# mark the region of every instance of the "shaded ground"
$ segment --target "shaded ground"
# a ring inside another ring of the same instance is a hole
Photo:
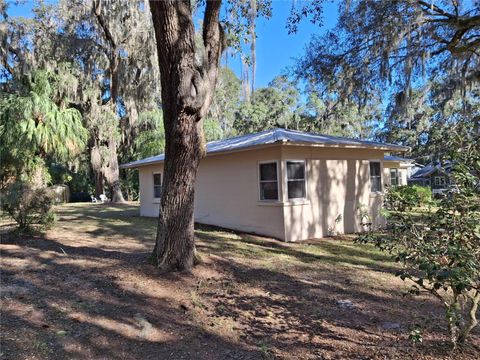
[[[353,244],[349,239],[326,239],[299,244],[287,244],[265,238],[202,227],[197,228],[198,248],[205,262],[190,274],[161,275],[144,261],[153,246],[156,220],[138,217],[137,205],[115,206],[88,204],[70,204],[59,207],[59,223],[44,236],[23,238],[10,245],[5,235],[1,245],[1,328],[0,359],[343,359],[480,359],[480,336],[478,331],[474,333],[467,348],[453,354],[448,349],[442,309],[430,298],[403,296],[409,286],[394,276],[395,264],[369,246]],[[408,342],[408,329],[417,322],[424,325],[424,344],[415,347]],[[4,222],[1,229],[4,233],[8,227]]]

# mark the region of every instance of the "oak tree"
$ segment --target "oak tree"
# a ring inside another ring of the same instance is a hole
[[[155,248],[151,258],[164,270],[189,270],[193,267],[195,259],[194,224],[193,212],[194,204],[195,178],[201,158],[205,155],[205,144],[202,123],[212,101],[217,79],[220,56],[225,45],[223,32],[219,19],[221,4],[220,0],[206,2],[203,20],[202,47],[196,47],[194,22],[191,2],[187,0],[178,1],[167,0],[163,1],[150,1],[150,5],[157,44],[158,61],[161,75],[162,102],[165,134],[165,163],[163,188]]]

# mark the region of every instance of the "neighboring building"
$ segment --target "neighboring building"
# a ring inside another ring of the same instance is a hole
[[[430,187],[433,195],[440,195],[452,189],[452,185],[451,179],[449,174],[451,170],[451,164],[447,162],[443,166],[439,162],[435,163],[431,163],[420,169],[416,172],[410,177],[408,182],[409,184]]]
[[[280,129],[276,129],[258,133],[207,143],[207,156],[201,160],[196,182],[195,203],[195,221],[241,231],[265,235],[287,241],[295,241],[326,236],[333,233],[350,233],[362,231],[358,209],[363,205],[376,219],[383,202],[384,181],[382,176],[385,152],[401,152],[409,149],[403,146]],[[138,168],[140,183],[141,216],[158,216],[163,174],[164,156],[160,155],[122,165],[122,168]]]
[[[425,167],[426,166],[415,162],[414,161],[408,169],[407,174],[407,180],[411,178],[416,172]],[[407,182],[408,184],[408,181]]]
[[[406,185],[409,177],[410,169],[415,166],[414,160],[390,155],[385,155],[383,164],[384,172],[385,186],[395,186]]]

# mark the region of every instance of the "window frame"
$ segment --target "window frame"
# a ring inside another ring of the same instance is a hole
[[[257,171],[258,193],[258,201],[265,202],[280,202],[281,200],[281,196],[280,181],[281,177],[279,175],[281,168],[279,165],[279,161],[277,160],[265,160],[263,161],[259,161],[257,164]],[[262,199],[262,188],[261,186],[262,182],[275,182],[272,180],[261,180],[261,165],[268,164],[273,164],[271,163],[275,163],[276,167],[276,171],[277,193],[277,199]]]
[[[372,159],[367,161],[369,161],[369,177],[370,193],[373,194],[382,194],[384,191],[384,183],[382,173],[383,169],[382,162],[380,159]],[[373,191],[372,188],[372,182],[371,167],[370,169],[371,163],[378,163],[380,167],[379,171],[380,183],[380,190],[377,190]]]
[[[437,186],[446,186],[447,184],[446,180],[444,176],[434,176],[434,185]],[[443,178],[443,183],[439,180],[442,180]],[[438,179],[438,184],[437,182]]]
[[[158,172],[158,171],[152,173],[152,180],[153,198],[154,200],[158,200],[161,199],[161,196],[163,188],[163,177],[162,172]],[[155,175],[160,175],[160,185],[155,185]],[[155,189],[156,187],[160,187],[160,196],[158,197],[155,196]]]
[[[389,168],[390,178],[390,186],[400,186],[401,185],[400,180],[401,179],[400,176],[399,168]],[[394,170],[396,174],[395,177],[392,177],[392,170]],[[396,184],[395,185],[392,183],[392,179],[395,178],[396,182]]]
[[[284,170],[285,189],[286,187],[285,192],[287,199],[285,200],[290,201],[294,201],[292,202],[306,200],[307,198],[307,193],[308,189],[307,184],[307,163],[305,159],[286,159],[285,161],[284,159],[285,167],[284,165],[285,171]],[[289,162],[294,163],[303,163],[304,167],[304,179],[303,177],[305,191],[304,196],[305,197],[291,198],[289,197],[288,190],[288,182],[291,181],[298,181],[303,179],[295,179],[289,180],[288,177],[288,164]]]

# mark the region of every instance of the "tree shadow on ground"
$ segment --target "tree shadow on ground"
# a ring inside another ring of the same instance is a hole
[[[75,358],[94,359],[104,358],[113,359],[258,359],[258,350],[212,332],[208,327],[198,323],[191,311],[188,295],[197,280],[192,274],[160,274],[156,268],[147,264],[145,260],[153,245],[154,219],[144,219],[130,216],[139,209],[126,207],[128,215],[100,204],[86,207],[66,206],[60,209],[59,220],[55,228],[44,236],[27,236],[14,245],[1,245],[2,274],[1,359],[25,358],[31,355],[38,358],[61,359]]]
[[[443,316],[438,306],[431,302],[405,298],[379,284],[366,284],[357,278],[373,271],[388,275],[389,267],[372,267],[368,251],[342,243],[287,244],[248,235],[197,227],[198,249],[208,263],[196,269],[193,274],[162,274],[144,261],[152,246],[156,220],[123,215],[121,211],[95,205],[86,207],[67,206],[61,209],[59,224],[46,237],[26,238],[18,245],[1,245],[2,278],[1,357],[7,359],[32,357],[55,359],[79,358],[90,359],[254,359],[274,357],[293,359],[313,359],[338,355],[343,358],[391,358],[391,353],[406,358],[445,356],[444,347],[434,345],[433,350],[419,351],[408,345],[404,331],[407,324],[406,315],[427,314]],[[444,339],[443,329],[434,324],[429,329],[432,339]],[[402,329],[382,329],[386,321],[401,324]],[[339,306],[341,300],[351,300],[353,308]],[[341,265],[334,263],[346,253]],[[479,353],[474,347],[467,355]],[[126,208],[131,214],[137,210]],[[373,260],[381,263],[382,257]]]
[[[82,247],[65,247],[67,255],[49,249],[58,245],[51,240],[37,240],[24,249],[14,248],[2,249],[2,259],[7,265],[2,272],[2,334],[8,333],[8,337],[2,339],[2,359],[18,359],[31,352],[50,359],[84,358],[135,359],[159,359],[163,358],[184,359],[190,358],[211,359],[237,358],[254,359],[258,357],[258,353],[210,332],[197,324],[190,313],[181,307],[181,300],[170,295],[164,288],[170,283],[185,282],[184,287],[192,287],[192,276],[171,274],[158,281],[143,277],[143,271],[135,271],[149,266],[135,264],[139,259],[137,254],[114,253]],[[146,282],[159,287],[161,292],[144,293],[139,282]],[[124,276],[117,275],[124,271],[124,266],[130,266],[132,281],[126,281]],[[29,264],[19,271],[7,264]],[[150,272],[155,273],[156,269],[152,268]],[[45,241],[48,245],[39,245]]]
[[[288,244],[248,234],[217,231],[213,228],[200,226],[196,236],[202,240],[198,245],[198,250],[220,256],[215,265],[222,264],[222,272],[229,275],[218,284],[213,280],[201,291],[213,301],[211,316],[220,319],[230,319],[242,324],[245,331],[244,340],[250,344],[263,344],[282,353],[295,352],[321,356],[344,351],[347,359],[355,353],[350,349],[361,348],[361,355],[386,358],[398,356],[402,358],[415,358],[422,356],[436,358],[449,354],[450,347],[447,342],[443,308],[432,298],[406,296],[406,286],[386,288],[380,284],[362,282],[358,277],[358,270],[378,273],[376,281],[392,281],[381,278],[393,275],[397,269],[390,256],[372,251],[371,247],[346,241],[322,240],[299,244]],[[415,349],[407,340],[409,329],[415,322],[424,325],[426,345]],[[473,343],[467,347],[467,358],[479,351],[478,335],[473,335]],[[290,266],[278,265],[290,257],[296,261]],[[244,258],[238,256],[239,252]]]
[[[357,358],[356,355],[371,358],[417,358],[421,356],[431,356],[435,358],[449,354],[450,348],[445,339],[445,329],[441,320],[443,313],[441,307],[431,299],[406,298],[394,293],[388,294],[375,292],[351,284],[348,274],[335,273],[330,276],[305,281],[301,278],[277,271],[249,266],[228,259],[217,261],[216,266],[222,266],[222,272],[229,274],[227,278],[219,281],[213,280],[203,286],[199,291],[212,300],[211,317],[219,319],[229,319],[239,323],[244,332],[242,339],[252,346],[263,344],[274,351],[282,354],[289,353],[304,354],[302,358],[312,358],[344,353],[342,358]],[[415,348],[407,341],[408,329],[414,319],[420,321],[421,314],[436,317],[438,321],[429,325],[428,332],[431,340],[425,347]],[[478,344],[469,349],[469,354],[478,354]],[[411,319],[405,317],[407,312]]]
[[[246,255],[257,255],[265,257],[283,255],[293,257],[299,261],[305,263],[311,263],[320,262],[333,264],[344,263],[351,265],[368,266],[373,270],[391,272],[395,272],[395,268],[392,264],[392,258],[387,255],[366,250],[362,247],[367,247],[369,246],[359,244],[355,246],[351,243],[347,245],[339,241],[328,241],[309,243],[289,244],[270,239],[263,239],[257,236],[239,233],[240,239],[236,240],[225,241],[225,237],[209,233],[197,232],[196,237],[204,241],[204,244],[198,245],[199,249],[206,251],[213,251],[222,253],[226,255],[233,252],[245,250]],[[246,250],[241,248],[242,244],[247,244],[256,246]],[[314,253],[320,248],[320,252]]]

